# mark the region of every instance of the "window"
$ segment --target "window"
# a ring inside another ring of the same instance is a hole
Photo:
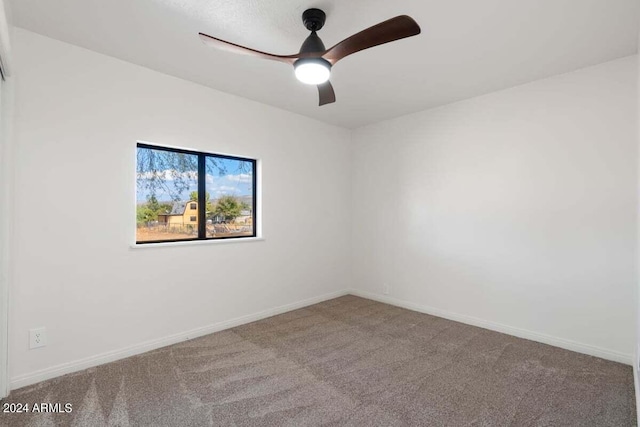
[[[148,243],[252,237],[256,237],[256,160],[245,158],[161,147],[139,143],[137,147],[136,177],[137,181],[136,201],[136,243]]]

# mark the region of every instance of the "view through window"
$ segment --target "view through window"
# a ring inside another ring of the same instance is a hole
[[[161,147],[139,143],[137,147],[136,243],[144,243],[250,237],[256,236],[255,212],[256,208],[256,178],[255,173],[256,161],[252,159]]]

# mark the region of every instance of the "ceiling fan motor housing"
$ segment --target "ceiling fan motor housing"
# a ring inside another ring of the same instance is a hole
[[[326,50],[324,45],[322,41],[314,30],[305,40],[302,45],[300,49],[300,53],[313,53],[315,52],[322,53]]]

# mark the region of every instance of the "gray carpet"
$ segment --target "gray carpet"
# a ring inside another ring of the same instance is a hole
[[[632,368],[623,365],[356,297],[347,296],[274,317],[13,391],[7,402],[72,403],[72,413],[0,414],[0,426],[309,426],[636,426]]]

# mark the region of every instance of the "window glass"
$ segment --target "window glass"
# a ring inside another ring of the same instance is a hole
[[[255,213],[256,205],[256,184],[255,171],[256,161],[252,159],[152,146],[147,144],[137,144],[136,243],[163,242],[190,240],[217,239],[240,237],[252,237],[256,235]]]
[[[198,179],[198,155],[144,147],[137,147],[137,153],[136,236],[137,242],[154,241],[168,241],[193,239],[198,237],[197,224],[193,224],[186,212],[187,202],[193,198],[197,199]]]
[[[207,233],[207,237],[219,238],[224,237],[230,237],[251,236],[255,235],[255,224],[254,217],[255,205],[254,170],[255,162],[246,159],[228,158],[223,158],[212,156],[207,156],[206,161]]]

